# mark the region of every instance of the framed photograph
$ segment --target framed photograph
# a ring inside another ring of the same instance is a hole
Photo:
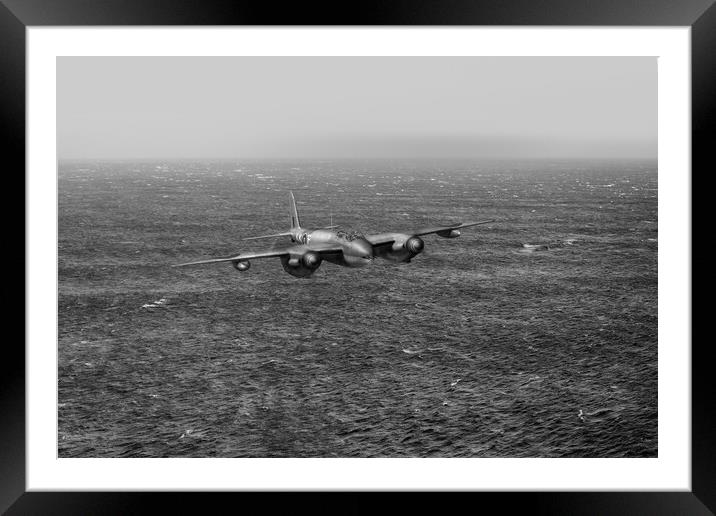
[[[96,4],[3,1],[3,116],[17,170],[25,170],[26,338],[3,379],[6,402],[0,474],[7,480],[0,506],[12,513],[140,510],[139,491],[470,491],[506,506],[526,504],[532,512],[709,514],[716,506],[709,353],[691,334],[692,169],[705,168],[705,150],[712,139],[716,8],[708,1],[685,3],[676,11],[667,1],[615,4],[509,1],[366,5],[351,16],[313,7],[294,11],[214,1],[201,6],[113,2]]]

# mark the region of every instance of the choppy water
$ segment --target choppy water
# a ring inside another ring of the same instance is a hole
[[[402,161],[286,162],[62,162],[59,177],[59,453],[61,457],[304,457],[308,456],[575,457],[654,457],[657,453],[657,179],[655,163]],[[240,274],[228,264],[173,270],[169,264],[271,246],[270,241],[240,242],[240,238],[287,229],[286,191],[295,191],[304,226],[339,224],[369,233],[422,227],[439,223],[496,218],[498,222],[465,231],[459,240],[427,236],[425,253],[406,265],[381,262],[358,271],[326,264],[308,281],[285,274],[276,258],[253,262],[250,271]]]

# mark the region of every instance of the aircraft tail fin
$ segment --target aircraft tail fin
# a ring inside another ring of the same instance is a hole
[[[292,191],[289,192],[289,197],[291,221],[291,230],[301,229],[299,216],[294,196]]]
[[[243,240],[255,240],[269,238],[273,238],[285,236],[289,236],[293,239],[297,231],[302,229],[300,225],[300,220],[293,192],[289,191],[289,209],[291,221],[291,225],[289,231],[274,234],[251,237],[244,238]]]

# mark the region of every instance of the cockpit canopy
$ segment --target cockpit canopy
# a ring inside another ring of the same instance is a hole
[[[336,234],[337,238],[344,240],[351,241],[355,240],[359,238],[365,238],[363,233],[356,231],[347,231],[339,230]]]

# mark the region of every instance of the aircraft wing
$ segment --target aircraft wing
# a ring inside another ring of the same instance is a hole
[[[371,245],[376,246],[380,246],[386,244],[392,243],[395,241],[397,233],[382,233],[384,234],[366,235],[365,237]]]
[[[490,223],[495,221],[493,220],[488,220],[484,221],[465,223],[460,223],[455,225],[449,226],[438,227],[426,228],[421,229],[410,234],[416,236],[420,236],[439,232],[449,230],[453,230],[485,224]]]
[[[230,257],[209,259],[173,265],[173,267],[224,262],[243,261],[264,258],[279,257],[294,254],[302,254],[308,251],[312,251],[321,254],[332,254],[342,252],[343,248],[339,246],[314,245],[310,246],[300,245],[296,245],[280,249],[265,252],[241,253]]]
[[[422,228],[415,231],[395,232],[370,235],[366,236],[366,238],[373,246],[378,246],[394,242],[396,235],[405,234],[416,236],[421,236],[429,234],[475,226],[494,222],[494,220],[483,221],[466,223],[459,223],[454,225],[437,227]]]

